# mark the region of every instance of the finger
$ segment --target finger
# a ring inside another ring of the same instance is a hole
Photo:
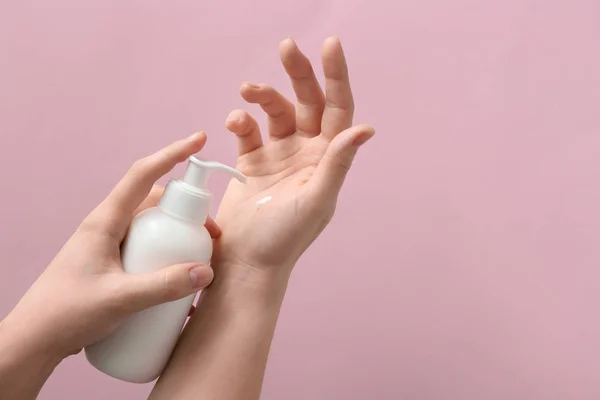
[[[240,156],[256,150],[263,145],[261,134],[258,124],[255,119],[250,116],[247,112],[240,110],[234,110],[228,115],[226,122],[226,128],[232,132],[235,133],[238,138],[238,151]]]
[[[325,104],[325,99],[311,64],[307,57],[300,51],[296,44],[292,39],[288,38],[281,43],[279,49],[281,61],[286,71],[290,78],[297,98],[296,113],[296,123],[298,130],[310,136],[315,136],[319,134],[321,130],[321,121]]]
[[[148,195],[136,209],[134,212],[134,216],[147,209],[153,207],[157,206],[163,194],[164,190],[162,186],[157,185],[153,185],[152,189]]]
[[[281,94],[273,88],[267,85],[260,85],[245,83],[240,87],[240,92],[242,96],[248,103],[259,104],[268,116],[269,136],[276,138],[282,138],[296,132],[296,112],[293,104]]]
[[[196,133],[186,139],[180,140],[145,158],[136,161],[127,173],[116,186],[105,200],[87,217],[81,226],[95,226],[118,239],[122,239],[126,232],[134,212],[148,195],[156,181],[175,167],[179,163],[201,150],[206,141],[206,135],[202,133]]]
[[[327,139],[331,140],[338,134],[352,125],[354,110],[354,105],[347,66],[343,50],[340,42],[338,38],[333,37],[328,39],[323,43],[322,54],[322,59],[325,78],[326,100],[321,127],[321,132]]]
[[[215,239],[221,236],[222,232],[220,228],[217,224],[212,218],[208,217],[206,223],[205,222],[205,227],[208,231],[211,237],[211,238]]]
[[[123,281],[115,299],[124,311],[132,313],[140,311],[159,304],[180,299],[193,294],[207,286],[212,282],[214,275],[213,270],[208,266],[194,263],[176,265],[150,273],[136,274],[122,274]]]
[[[321,160],[318,165],[312,180],[316,193],[321,193],[325,196],[337,196],[341,188],[359,147],[368,141],[375,133],[372,127],[365,125],[360,125],[348,129],[337,135],[329,146],[325,155]]]

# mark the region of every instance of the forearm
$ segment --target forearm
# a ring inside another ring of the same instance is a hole
[[[35,399],[45,382],[62,359],[44,346],[32,333],[27,331],[27,326],[18,325],[10,316],[0,323],[0,399],[31,400]]]
[[[259,398],[268,355],[289,275],[276,277],[267,277],[256,271],[247,270],[241,274],[219,271],[217,266],[217,274],[213,285],[204,291],[200,304],[184,331],[171,360],[150,396],[151,400],[210,400],[214,399],[225,400],[255,399]]]

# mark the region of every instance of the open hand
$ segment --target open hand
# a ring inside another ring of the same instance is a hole
[[[325,94],[321,89],[310,63],[291,38],[280,43],[280,56],[284,67],[291,80],[297,99],[296,106],[269,85],[244,83],[239,90],[246,102],[259,104],[268,116],[269,142],[264,144],[256,120],[245,111],[235,110],[229,116],[225,126],[239,138],[239,156],[237,168],[249,177],[247,185],[231,182],[222,201],[216,220],[223,231],[213,265],[235,265],[254,270],[279,272],[290,270],[301,255],[317,237],[333,217],[338,195],[358,148],[373,136],[374,130],[368,125],[352,126],[354,105],[345,57],[339,39],[332,37],[323,42],[322,59],[325,78]]]

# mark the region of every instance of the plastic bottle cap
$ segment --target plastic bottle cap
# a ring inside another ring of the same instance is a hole
[[[223,172],[243,183],[246,183],[247,179],[245,175],[233,168],[217,162],[200,160],[193,156],[191,156],[185,173],[183,179],[170,181],[165,190],[158,207],[164,212],[174,217],[186,220],[195,224],[204,224],[208,216],[210,208],[211,194],[206,188],[207,182],[212,172]]]

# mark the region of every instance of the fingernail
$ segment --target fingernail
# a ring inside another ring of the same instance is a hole
[[[209,266],[203,265],[199,265],[189,270],[189,273],[193,288],[196,289],[202,288],[208,286],[212,282],[213,278],[213,270]]]
[[[227,122],[234,122],[238,124],[242,123],[243,117],[244,119],[244,114],[238,111],[230,113],[230,114],[227,119]]]
[[[296,45],[296,43],[294,39],[290,36],[288,36],[282,41],[285,42],[290,42],[294,45]]]
[[[364,132],[354,140],[353,145],[356,146],[360,146],[364,144],[369,140],[372,138],[375,133],[374,130],[371,130],[367,132]]]
[[[247,82],[244,82],[244,86],[245,85],[251,88],[255,89],[259,89],[260,87],[260,85]]]
[[[188,137],[189,140],[193,140],[198,139],[205,134],[203,133],[205,132],[196,132],[194,133]]]

